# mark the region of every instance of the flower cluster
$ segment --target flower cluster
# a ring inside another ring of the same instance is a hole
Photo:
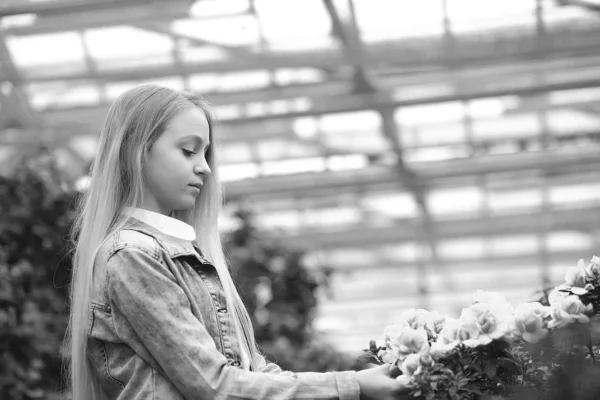
[[[587,266],[582,259],[578,265],[567,270],[564,283],[549,291],[537,302],[522,303],[514,307],[499,293],[477,291],[470,306],[462,310],[458,318],[453,318],[423,309],[411,309],[403,312],[396,323],[384,328],[384,345],[379,347],[373,340],[363,360],[380,364],[387,363],[398,366],[401,372],[397,379],[412,390],[414,396],[430,399],[453,399],[476,398],[482,395],[512,395],[520,391],[528,390],[526,398],[550,399],[558,385],[573,387],[573,382],[565,383],[564,379],[572,379],[569,373],[575,366],[595,365],[599,351],[600,338],[595,329],[596,315],[600,313],[600,258],[594,256]]]

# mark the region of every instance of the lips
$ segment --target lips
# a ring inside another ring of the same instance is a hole
[[[188,185],[189,186],[195,187],[196,188],[200,190],[202,186],[202,183],[196,183]]]

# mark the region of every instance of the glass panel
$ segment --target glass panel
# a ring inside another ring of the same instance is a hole
[[[249,11],[249,4],[248,0],[229,0],[225,1],[219,0],[196,0],[190,9],[190,14],[195,17],[205,18],[212,16],[219,16],[242,13]]]
[[[467,238],[465,239],[445,240],[438,243],[438,252],[440,257],[449,259],[456,258],[464,259],[467,258],[478,258],[482,257],[486,254],[487,246],[483,239],[477,238]]]
[[[219,167],[219,172],[220,178],[223,182],[227,182],[241,180],[251,178],[256,178],[259,174],[259,168],[257,164],[251,163],[246,163],[242,164],[224,165]]]
[[[535,21],[534,11],[535,7],[535,1],[511,0],[505,0],[501,2],[483,2],[479,0],[447,0],[448,13],[451,20],[452,30],[456,32],[468,32],[476,30],[486,30],[494,28],[515,26],[516,25],[533,25]]]
[[[164,34],[149,31],[128,26],[118,26],[87,30],[84,35],[91,58],[95,60],[99,69],[127,67],[174,63],[172,53],[174,45],[173,39]]]
[[[253,46],[260,43],[260,31],[256,19],[250,15],[241,15],[214,19],[206,19],[196,20],[192,19],[178,20],[174,21],[171,26],[174,32],[184,38],[190,38],[190,44],[198,45],[207,44],[212,44],[230,46]],[[233,48],[232,55],[237,51]],[[193,39],[197,39],[196,43]],[[243,55],[238,52],[238,55]]]
[[[442,4],[440,0],[401,1],[377,0],[354,0],[357,22],[363,39],[367,42],[378,41],[402,37],[427,36],[443,33],[442,19],[443,15]]]
[[[464,107],[462,102],[446,102],[442,103],[437,103],[411,106],[398,109],[395,114],[396,122],[402,126],[409,126],[423,124],[431,124],[437,122],[445,122],[462,120],[464,117]]]
[[[587,113],[582,111],[574,110],[554,110],[546,114],[547,120],[551,135],[566,135],[580,133],[587,133],[591,132],[596,133],[600,130],[600,117],[596,114]]]
[[[331,156],[327,158],[327,169],[331,171],[341,171],[346,170],[359,169],[364,168],[368,166],[368,159],[362,154],[351,154],[349,155],[341,155]]]
[[[28,67],[52,64],[78,64],[83,66],[85,63],[85,54],[80,35],[75,32],[62,32],[44,35],[35,35],[15,37],[7,37],[6,42],[16,66],[23,67]]]
[[[515,137],[532,137],[540,134],[541,130],[539,116],[534,113],[526,113],[515,115],[509,115],[499,118],[473,121],[473,135],[474,139],[483,140],[497,139]]]
[[[578,185],[558,186],[549,188],[549,195],[551,203],[563,205],[570,204],[574,206],[583,203],[597,203],[600,198],[600,183],[593,184],[584,184]]]
[[[491,238],[489,241],[489,247],[492,254],[497,256],[501,256],[519,254],[531,254],[538,251],[539,247],[539,240],[538,236],[525,234],[523,235],[508,236]]]
[[[245,163],[251,161],[253,157],[250,148],[247,143],[236,142],[238,143],[233,143],[221,144],[218,146],[219,158],[219,162],[223,164]]]
[[[331,20],[322,2],[318,1],[294,0],[256,0],[255,5],[263,33],[273,49],[283,49],[294,50],[294,46],[299,49],[309,46],[318,46],[334,41],[331,37]]]
[[[387,194],[367,194],[361,201],[361,205],[369,212],[373,212],[391,217],[400,218],[410,218],[418,215],[418,209],[412,195],[407,193],[389,193]]]
[[[256,143],[257,156],[262,160],[268,161],[273,160],[279,160],[287,158],[306,156],[318,156],[322,152],[318,147],[289,140],[281,139],[274,139],[270,140],[263,140]]]
[[[588,251],[595,246],[594,241],[590,234],[582,232],[572,231],[556,231],[554,232],[549,232],[546,238],[546,246],[553,251],[564,251],[575,250]],[[591,254],[584,254],[583,252],[579,255],[582,257],[587,257],[591,258]],[[563,277],[566,270],[565,265],[563,267]],[[572,264],[574,265],[577,260],[573,259]]]
[[[492,191],[488,192],[487,202],[491,210],[495,213],[505,211],[518,211],[524,209],[529,209],[539,207],[542,201],[541,192],[537,189],[530,189],[528,190],[500,191]]]
[[[464,213],[475,214],[479,213],[482,198],[482,194],[479,188],[475,187],[461,187],[463,188],[434,190],[430,194],[427,200],[431,214],[450,214],[459,212]]]
[[[321,157],[312,158],[292,159],[278,161],[272,161],[261,163],[262,170],[262,174],[267,175],[282,175],[312,172],[320,172],[325,170],[325,159]]]
[[[408,149],[403,152],[403,158],[408,163],[432,162],[469,157],[469,150],[467,146],[438,146],[436,147],[428,147],[424,148]]]

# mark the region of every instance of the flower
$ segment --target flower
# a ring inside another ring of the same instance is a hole
[[[523,338],[526,341],[530,343],[537,343],[547,335],[548,331],[544,326],[544,320],[549,314],[549,308],[537,302],[519,304],[515,310],[513,332],[515,336]]]
[[[433,367],[435,363],[432,357],[428,353],[422,354],[411,354],[406,357],[399,367],[402,372],[402,374],[395,379],[403,385],[409,388],[415,386],[415,375],[421,374],[425,369]]]
[[[430,354],[436,358],[443,356],[456,347],[460,342],[459,337],[459,333],[461,325],[459,321],[456,318],[446,317],[444,326],[437,336],[437,340],[431,344]]]
[[[583,288],[586,284],[586,274],[584,261],[582,259],[578,261],[578,265],[574,267],[570,267],[567,271],[565,275],[565,283],[567,287],[579,287]]]
[[[415,329],[402,325],[393,325],[385,328],[384,333],[386,351],[391,352],[394,361],[398,360],[403,361],[408,355],[418,353],[416,354],[426,353],[429,351],[429,347],[427,332],[423,329]]]
[[[422,373],[424,369],[432,367],[434,364],[434,360],[429,354],[425,353],[426,354],[411,354],[407,356],[400,366],[400,368],[404,375],[410,376],[417,375]]]
[[[585,274],[586,279],[590,281],[597,281],[600,276],[600,258],[596,256],[593,256],[589,264],[584,268]]]
[[[429,316],[430,312],[424,309],[409,309],[401,313],[399,324],[410,327],[414,329],[423,329],[427,324],[429,320]]]
[[[562,284],[561,286],[555,288],[550,291],[548,295],[548,300],[550,305],[552,306],[552,305],[561,301],[568,296],[569,296],[569,293],[565,291],[565,289]]]
[[[467,340],[477,339],[479,343],[485,345],[496,339],[508,338],[511,330],[512,313],[508,314],[508,310],[504,304],[492,303],[477,303],[463,310],[460,319],[466,329],[461,329],[461,333],[469,337]],[[475,326],[479,335],[473,335],[471,326]]]
[[[587,323],[590,321],[589,316],[593,312],[593,308],[592,304],[584,305],[578,296],[574,295],[569,295],[564,298],[551,304],[551,315],[552,319],[549,323],[549,328],[560,328],[572,323],[578,322],[583,323]]]
[[[479,330],[474,320],[466,321],[461,318],[459,327],[457,331],[457,337],[460,343],[461,343],[468,347],[477,347],[480,343],[478,339],[479,337]]]
[[[427,322],[425,326],[437,335],[439,335],[444,327],[446,322],[447,317],[442,314],[438,312],[429,312]]]
[[[411,376],[419,374],[422,372],[422,367],[419,361],[419,354],[409,354],[405,359],[400,366],[401,371],[405,375]]]
[[[474,293],[473,299],[473,305],[481,303],[490,305],[493,312],[504,319],[509,319],[514,313],[514,309],[513,307],[504,296],[494,292],[488,292],[479,290]]]
[[[446,317],[444,326],[437,336],[437,340],[431,344],[430,354],[431,354],[435,357],[440,357],[446,354],[454,348],[460,343],[459,334],[461,324],[456,318]]]

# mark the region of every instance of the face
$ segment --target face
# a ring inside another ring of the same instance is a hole
[[[193,186],[202,186],[206,175],[211,173],[205,157],[210,144],[209,125],[203,111],[196,107],[190,107],[173,118],[164,133],[157,139],[152,148],[148,153],[145,162],[145,172],[144,203],[141,208],[167,215],[174,210],[183,210],[192,208],[201,189]]]

